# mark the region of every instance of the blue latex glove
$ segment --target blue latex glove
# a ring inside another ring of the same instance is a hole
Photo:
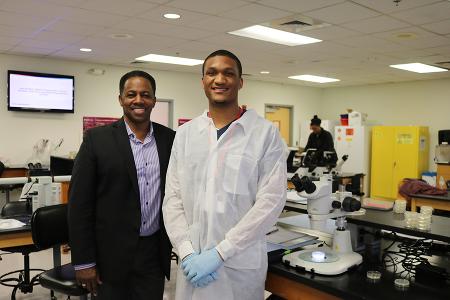
[[[184,257],[181,262],[182,262],[182,263],[187,261],[193,258],[193,257],[199,255],[195,252],[192,253]]]
[[[193,284],[197,283],[201,279],[212,273],[218,269],[223,263],[223,261],[215,248],[212,248],[190,258],[182,262],[181,266],[188,280]]]
[[[210,283],[216,280],[218,276],[217,272],[214,272],[210,274],[203,278],[202,278],[195,283],[194,286],[195,288],[204,287],[205,287]]]

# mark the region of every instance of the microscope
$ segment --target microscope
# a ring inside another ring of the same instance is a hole
[[[300,166],[295,173],[299,174],[300,177],[307,176],[311,178],[317,179],[326,174],[330,174],[334,176],[339,175],[341,170],[342,166],[348,158],[348,155],[344,155],[339,162],[337,155],[335,151],[320,151],[316,149],[311,148],[304,152],[300,155],[301,161]]]
[[[351,197],[347,197],[341,200],[335,200],[331,197],[332,193],[332,178],[331,174],[323,174],[318,181],[312,181],[310,177],[306,176],[300,177],[296,173],[291,180],[294,185],[298,195],[307,199],[307,211],[309,216],[311,229],[321,231],[325,231],[326,223],[329,218],[336,218],[336,228],[334,232],[332,245],[317,246],[289,254],[283,257],[283,262],[287,263],[296,268],[302,268],[310,272],[326,275],[335,275],[343,273],[362,262],[362,256],[352,250],[351,236],[350,232],[346,227],[346,223],[345,216],[352,212],[360,210],[361,205],[359,201]]]

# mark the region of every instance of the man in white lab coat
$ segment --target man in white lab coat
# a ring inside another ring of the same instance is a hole
[[[238,106],[238,93],[243,84],[241,63],[235,55],[225,50],[218,50],[207,56],[203,66],[203,87],[209,102],[209,111],[185,124],[178,129],[173,146],[167,174],[166,191],[163,207],[164,222],[170,239],[182,260],[177,276],[176,299],[259,299],[263,299],[267,265],[265,233],[274,225],[285,204],[287,179],[285,146],[278,131],[272,124],[256,114],[254,110],[246,110]]]

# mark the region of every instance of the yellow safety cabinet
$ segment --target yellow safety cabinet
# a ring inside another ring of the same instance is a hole
[[[371,176],[371,198],[377,198],[396,199],[398,192],[398,186],[401,180],[405,178],[421,178],[421,173],[428,170],[429,142],[429,136],[428,127],[414,126],[373,126],[372,131]]]

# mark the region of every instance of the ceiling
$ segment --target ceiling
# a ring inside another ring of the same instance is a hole
[[[450,0],[402,0],[397,5],[391,0],[265,0],[253,1],[231,0],[9,0],[0,0],[0,53],[45,57],[114,65],[131,66],[134,58],[151,53],[202,59],[216,49],[228,49],[238,55],[249,79],[313,86],[320,85],[288,79],[292,75],[309,74],[337,78],[341,82],[321,84],[321,87],[343,86],[432,79],[450,77],[450,72],[420,74],[389,68],[390,64],[417,62],[432,64],[450,61]],[[292,47],[230,35],[226,32],[257,24],[265,24],[282,19],[288,19],[294,16],[301,18],[308,17],[326,25],[319,28],[302,29],[301,34],[324,40],[319,43]],[[135,64],[136,68],[144,68],[199,73],[201,68],[152,63]],[[178,13],[182,17],[177,20],[169,20],[162,17],[166,12]],[[133,38],[125,39],[111,38],[115,34],[130,34]],[[92,48],[93,52],[87,53],[78,51],[81,47]],[[271,72],[267,76],[259,73],[263,70]]]

